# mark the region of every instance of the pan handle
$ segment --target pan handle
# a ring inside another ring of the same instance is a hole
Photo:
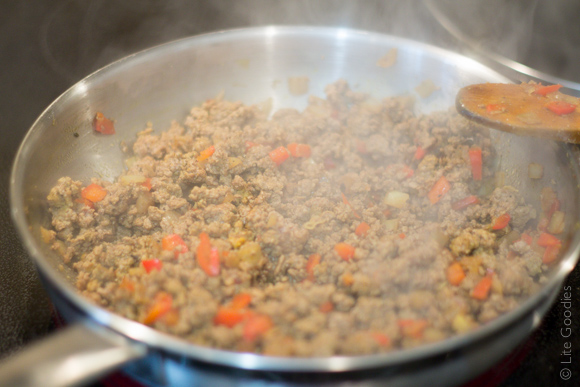
[[[24,386],[52,387],[61,386],[73,386],[82,383],[88,383],[130,361],[144,357],[148,351],[145,345],[133,342],[124,337],[105,328],[88,322],[74,324],[38,342],[0,363],[0,385],[13,387]]]

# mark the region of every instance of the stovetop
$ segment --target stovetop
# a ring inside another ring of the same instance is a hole
[[[354,1],[316,1],[271,2],[267,0],[227,1],[174,1],[52,0],[37,0],[30,2],[0,1],[0,319],[0,356],[7,356],[29,343],[46,335],[52,330],[50,302],[39,281],[33,265],[21,246],[9,216],[8,191],[10,168],[18,146],[28,128],[45,107],[68,87],[91,72],[114,60],[141,49],[182,37],[220,29],[272,24],[315,25],[335,25],[395,34],[458,50],[463,49],[433,18],[422,2]],[[580,315],[578,305],[580,294],[580,268],[576,268],[567,281],[572,297],[572,308],[561,302],[555,304],[536,333],[502,362],[474,381],[468,386],[580,385]],[[538,30],[531,31],[530,49],[518,53],[518,59],[555,75],[561,74],[572,80],[580,81],[580,66],[569,66],[574,53],[567,39],[564,51],[558,50],[559,34],[571,33],[563,27],[543,21],[541,9],[547,5],[547,1],[537,3]],[[577,17],[580,6],[571,7],[569,1],[549,1],[553,13]],[[123,379],[121,374],[100,382],[105,386]],[[572,376],[566,381],[566,370],[570,370]]]

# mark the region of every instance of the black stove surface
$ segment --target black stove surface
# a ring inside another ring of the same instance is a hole
[[[0,2],[0,291],[0,357],[8,356],[28,343],[46,335],[52,330],[50,302],[39,281],[33,265],[21,246],[9,216],[8,189],[10,169],[17,147],[34,120],[46,106],[67,88],[91,72],[114,60],[141,49],[186,36],[222,29],[271,24],[314,25],[337,25],[400,35],[454,49],[459,49],[444,29],[437,25],[421,2],[355,1],[283,2],[257,1],[175,1],[49,0],[18,1],[6,0]],[[580,268],[576,268],[565,283],[572,295],[571,306],[559,302],[555,304],[536,333],[502,362],[468,385],[472,387],[488,385],[503,386],[533,386],[580,385]],[[533,32],[540,44],[549,46],[550,52],[557,51],[557,45],[549,44],[549,35],[546,31]],[[562,54],[552,56],[554,63],[547,61],[545,71],[561,68]],[[115,379],[102,380],[102,385],[114,385]],[[567,73],[580,79],[580,66],[575,74]],[[578,12],[578,6],[571,11],[568,4],[566,12]]]

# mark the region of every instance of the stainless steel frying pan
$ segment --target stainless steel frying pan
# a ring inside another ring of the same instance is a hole
[[[457,89],[471,83],[510,81],[467,57],[415,42],[379,34],[335,28],[289,27],[267,27],[213,33],[173,42],[127,57],[92,74],[69,89],[44,111],[31,128],[21,146],[12,171],[10,195],[13,219],[29,253],[34,258],[46,287],[59,311],[69,323],[69,327],[5,363],[0,369],[0,382],[9,385],[67,385],[85,382],[114,368],[125,366],[124,370],[144,382],[156,385],[170,385],[224,383],[234,374],[236,384],[257,376],[267,385],[279,376],[293,374],[296,385],[317,379],[337,386],[359,377],[371,384],[414,385],[454,385],[475,376],[503,356],[536,327],[578,259],[580,236],[576,231],[567,232],[564,256],[554,265],[540,291],[511,312],[496,319],[476,331],[433,344],[384,354],[352,357],[308,358],[281,358],[224,351],[197,346],[109,312],[77,294],[73,285],[74,275],[40,239],[39,227],[48,222],[45,199],[50,188],[59,177],[67,175],[87,182],[92,175],[113,180],[124,168],[121,142],[131,142],[148,120],[157,128],[167,128],[171,120],[184,118],[190,107],[224,91],[227,99],[255,103],[273,97],[273,108],[306,106],[306,96],[297,97],[290,94],[286,85],[287,77],[309,76],[309,93],[323,97],[323,87],[339,78],[345,78],[355,89],[380,97],[410,93],[423,81],[430,80],[440,88],[427,99],[418,98],[417,111],[424,112],[452,107]],[[564,145],[541,140],[521,138],[498,132],[493,135],[499,155],[497,168],[506,171],[506,183],[515,186],[533,203],[537,203],[542,185],[554,183],[565,206],[570,225],[574,227],[579,217],[578,164],[576,150]],[[94,134],[91,123],[97,110],[116,120],[117,135],[107,137]],[[544,180],[539,182],[527,178],[527,166],[531,161],[544,164]],[[377,60],[392,49],[398,49],[397,64],[387,68],[376,66]]]

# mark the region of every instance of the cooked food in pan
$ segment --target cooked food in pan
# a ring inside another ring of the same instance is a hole
[[[113,182],[94,177],[89,183],[62,177],[47,196],[53,223],[43,231],[43,237],[77,273],[76,286],[81,294],[113,312],[203,346],[278,356],[362,355],[420,345],[470,331],[512,309],[539,287],[549,264],[557,258],[566,221],[555,190],[548,186],[541,191],[542,209],[525,202],[517,189],[505,184],[503,172],[495,170],[494,152],[488,131],[449,111],[415,115],[411,96],[391,97],[378,102],[350,89],[346,81],[338,81],[326,87],[327,99],[311,97],[306,110],[280,109],[270,116],[266,104],[251,106],[217,97],[193,108],[183,123],[173,122],[165,132],[148,126],[127,150],[126,171]],[[533,165],[531,179],[542,165]]]

